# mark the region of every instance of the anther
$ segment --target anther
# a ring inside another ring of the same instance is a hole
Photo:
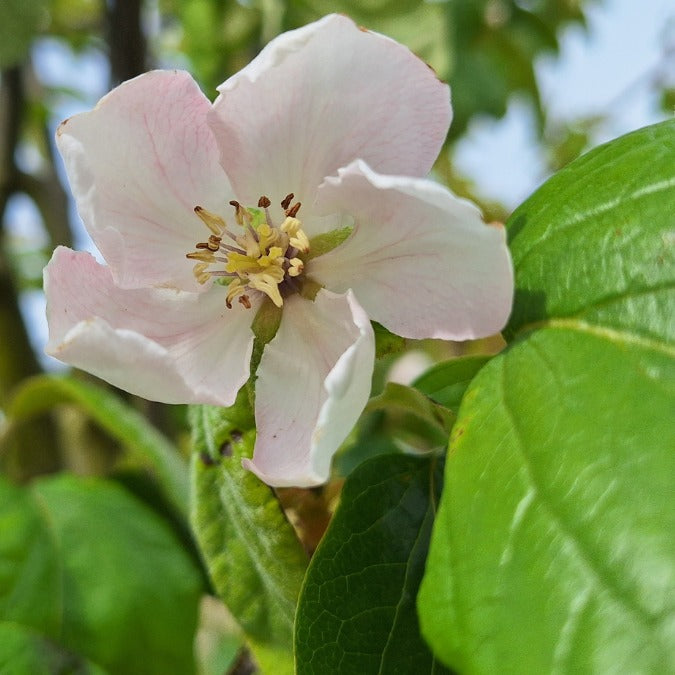
[[[265,214],[266,222],[269,227],[274,227],[273,223],[269,208],[271,204],[270,199],[264,195],[260,197],[258,203],[258,207],[264,209]]]
[[[236,200],[232,200],[228,203],[235,208],[235,219],[238,224],[241,225],[243,224],[243,218],[241,214],[241,205]]]
[[[301,206],[301,202],[296,202],[294,205],[289,208],[285,211],[286,216],[294,218],[297,214]]]
[[[247,209],[241,206],[239,202],[235,200],[232,200],[228,203],[235,208],[235,218],[238,224],[243,226],[244,222],[251,224],[250,223],[252,219],[251,215]]]
[[[207,263],[197,263],[193,269],[193,273],[199,283],[203,285],[211,278],[211,274],[205,270],[209,267]]]
[[[284,297],[293,292],[299,292],[298,278],[304,274],[305,263],[301,256],[309,251],[309,241],[300,221],[296,218],[302,202],[293,203],[294,194],[290,193],[280,202],[286,217],[280,225],[274,225],[270,212],[271,200],[264,194],[257,201],[257,208],[265,210],[263,215],[256,209],[248,209],[235,200],[229,201],[234,210],[236,223],[244,229],[234,234],[228,230],[224,219],[198,205],[193,210],[212,232],[206,241],[197,243],[195,251],[187,254],[187,258],[197,261],[192,271],[199,283],[204,284],[211,279],[223,277],[229,278],[225,303],[231,309],[235,299],[246,309],[251,309],[250,291],[265,293],[277,307],[282,307]],[[221,269],[212,269],[215,263]]]
[[[285,212],[289,207],[291,202],[294,197],[294,193],[290,193],[281,201],[281,205]]]
[[[207,247],[209,251],[215,252],[219,250],[221,243],[221,238],[215,235],[211,235],[207,243]]]
[[[211,263],[215,261],[212,251],[197,251],[186,254],[186,258],[194,260],[198,260],[207,263]]]
[[[200,206],[198,205],[193,208],[195,213],[213,233],[215,235],[220,235],[226,228],[226,223],[221,217],[208,211]]]
[[[304,268],[304,264],[302,260],[298,258],[293,258],[289,261],[290,265],[286,273],[291,277],[296,277],[303,273]]]

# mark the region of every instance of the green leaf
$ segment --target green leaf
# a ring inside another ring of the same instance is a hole
[[[13,485],[0,478],[0,578],[0,621],[11,621],[29,626],[49,636],[57,637],[61,627],[62,586],[56,544],[43,512],[24,489]]]
[[[259,663],[266,672],[292,672],[292,631],[297,599],[307,563],[307,558],[273,491],[253,474],[241,468],[241,458],[251,456],[255,436],[250,410],[242,405],[227,409],[199,405],[190,409],[193,432],[192,495],[191,523],[215,588],[246,634]]]
[[[441,478],[441,462],[436,458],[417,458],[400,454],[375,458],[361,465],[348,478],[343,489],[341,501],[327,532],[312,559],[299,603],[295,634],[297,672],[301,675],[308,673],[356,673],[395,672],[408,673],[443,672],[420,637],[415,606],[415,596],[423,572]]]
[[[491,356],[478,355],[454,358],[434,365],[417,378],[412,386],[428,396],[437,403],[456,413],[468,385],[482,367],[490,360]]]
[[[511,337],[544,319],[565,317],[654,339],[674,339],[675,323],[671,320],[675,237],[672,220],[675,209],[675,119],[631,133],[596,149],[577,160],[551,178],[515,212],[507,224],[517,281],[516,301],[506,334]]]
[[[7,415],[10,422],[21,422],[63,403],[75,403],[81,408],[102,428],[129,450],[134,457],[153,471],[168,501],[183,515],[187,515],[189,482],[187,464],[182,458],[173,444],[153,426],[138,412],[124,403],[117,395],[100,387],[69,377],[37,376],[24,381],[7,408]]]
[[[396,453],[401,452],[401,448],[392,436],[392,430],[389,417],[383,409],[361,417],[357,426],[352,432],[335,457],[333,463],[333,471],[336,476],[346,477],[360,464],[379,455]]]
[[[667,123],[636,132],[589,153],[552,178],[515,213],[510,224],[518,290],[510,332],[519,338],[481,370],[466,392],[451,439],[442,498],[418,603],[423,633],[440,659],[464,673],[570,672],[672,672],[675,668],[672,646],[675,640],[675,512],[672,508],[672,477],[675,473],[675,347],[671,344],[674,266],[666,264],[675,200],[675,125]]]
[[[374,331],[376,350],[376,359],[380,359],[386,356],[397,354],[403,351],[406,347],[406,339],[392,333],[382,325],[376,322],[372,322],[372,326]]]
[[[105,675],[105,671],[91,662],[62,648],[38,633],[24,626],[14,623],[0,622],[0,672],[19,675]]]
[[[419,603],[424,634],[440,658],[462,672],[484,673],[565,672],[667,672],[675,667],[672,657],[675,575],[672,534],[675,529],[671,479],[675,474],[673,408],[673,357],[666,352],[579,330],[550,328],[541,330],[488,363],[468,390],[453,436],[442,501]]]
[[[200,598],[203,592],[201,572],[168,525],[153,511],[116,484],[100,479],[84,479],[64,475],[37,481],[30,491],[47,516],[59,545],[63,595],[61,607],[63,622],[59,642],[67,648],[82,654],[114,672],[143,675],[162,674],[169,672],[194,673],[193,646]]]
[[[392,382],[387,382],[382,393],[370,399],[364,411],[370,413],[379,410],[384,411],[396,420],[396,431],[410,442],[421,449],[429,449],[440,446],[445,447],[448,434],[454,420],[454,416],[449,410],[433,401],[423,393],[411,387]]]

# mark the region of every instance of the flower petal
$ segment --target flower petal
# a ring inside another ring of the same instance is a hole
[[[382,172],[424,176],[429,171],[443,143],[451,118],[449,87],[439,81],[431,69],[405,47],[382,35],[360,29],[347,17],[333,14],[299,29],[287,32],[270,42],[251,63],[219,87],[220,94],[210,117],[221,151],[221,160],[240,199],[253,203],[264,193],[275,204],[291,191],[304,204],[305,215],[323,178],[355,159],[361,158]]]
[[[91,255],[59,246],[45,270],[45,287],[50,338],[46,350],[52,356],[91,373],[125,390],[149,399],[169,403],[205,403],[228,406],[233,403],[238,390],[248,379],[253,337],[250,325],[256,309],[245,310],[240,304],[227,311],[224,301],[224,290],[215,285],[208,293],[192,293],[170,289],[121,289],[114,284],[109,268],[97,263]]]
[[[318,206],[326,212],[348,211],[355,220],[355,227],[349,239],[325,255],[312,260],[307,272],[310,277],[332,291],[341,293],[350,287],[369,316],[398,335],[411,338],[473,339],[493,334],[502,329],[510,313],[513,294],[513,272],[503,226],[485,226],[477,208],[468,201],[459,199],[443,187],[428,180],[377,174],[358,160],[339,172],[338,178],[328,178],[319,191]]]
[[[207,239],[209,232],[192,210],[196,205],[221,214],[232,194],[228,181],[220,165],[214,137],[206,122],[210,104],[188,73],[173,71],[153,71],[124,83],[106,95],[92,111],[76,115],[62,123],[57,132],[57,145],[63,157],[71,187],[84,223],[110,268],[117,285],[128,288],[162,284],[188,290],[202,290],[192,275],[192,264],[184,255],[193,250],[196,242]]]
[[[253,459],[243,461],[244,466],[272,486],[309,486],[325,482],[329,477],[331,458],[356,422],[368,399],[374,362],[374,336],[368,318],[351,293],[341,296],[321,290],[313,303],[295,295],[285,301],[281,325],[276,336],[265,348],[258,372],[259,377],[256,388],[256,411],[257,436]]]

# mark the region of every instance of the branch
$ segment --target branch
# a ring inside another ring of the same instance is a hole
[[[142,0],[111,0],[108,4],[107,16],[108,22],[107,40],[109,48],[109,55],[111,70],[111,87],[145,72],[147,68],[146,57],[147,49],[145,36],[142,29],[141,13],[142,7]]]
[[[4,407],[16,385],[25,378],[40,372],[40,367],[30,343],[28,333],[19,308],[17,292],[4,243],[4,237],[0,237],[0,406]],[[0,90],[0,236],[4,222],[4,216],[9,197],[18,190],[19,173],[14,161],[15,152],[20,136],[25,105],[22,70],[19,65],[2,71]],[[15,479],[24,479],[34,475],[56,469],[59,462],[58,448],[54,440],[55,432],[51,418],[45,418],[41,424],[24,425],[14,437],[12,442],[1,447],[0,462],[3,473]]]

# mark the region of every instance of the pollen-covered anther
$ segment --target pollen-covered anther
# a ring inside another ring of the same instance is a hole
[[[215,235],[211,235],[206,243],[206,248],[211,251],[215,252],[220,249],[221,241],[221,237]]]
[[[232,200],[228,203],[235,208],[235,219],[237,223],[242,226],[246,223],[251,223],[253,217],[249,210],[242,206],[237,200]]]
[[[228,309],[232,309],[232,300],[238,296],[245,294],[245,287],[242,283],[241,279],[236,278],[228,285],[228,291],[226,297],[226,306]]]
[[[212,213],[198,205],[194,207],[194,211],[199,217],[216,236],[220,235],[226,228],[226,224],[222,217]]]
[[[288,277],[296,277],[302,274],[304,270],[304,264],[302,260],[298,258],[293,258],[289,261],[290,265],[287,271]]]
[[[302,253],[308,253],[310,246],[309,240],[301,227],[301,221],[294,217],[288,216],[282,224],[280,229],[289,235],[289,244]]]
[[[211,278],[211,274],[207,270],[210,264],[206,263],[197,263],[193,269],[193,273],[198,282],[203,285]]]
[[[252,275],[249,281],[249,286],[266,294],[278,308],[283,305],[283,299],[280,292],[279,287],[284,275],[281,270],[280,279],[278,275],[267,273]]]
[[[199,260],[205,263],[209,264],[215,262],[215,258],[212,251],[205,250],[198,251],[186,254],[186,257],[193,260]]]

